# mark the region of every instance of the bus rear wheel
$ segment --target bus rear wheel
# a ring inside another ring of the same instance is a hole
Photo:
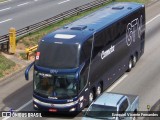
[[[132,58],[130,58],[128,63],[128,67],[127,72],[130,72],[133,66],[133,62]]]

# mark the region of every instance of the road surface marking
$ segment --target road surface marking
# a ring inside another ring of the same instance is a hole
[[[112,86],[107,89],[107,92],[110,92],[118,85],[128,76],[128,74],[124,74],[118,81],[117,79],[117,83],[116,81]]]
[[[146,25],[150,23],[159,17],[160,17],[160,14],[159,14],[153,18],[146,23]]]
[[[0,5],[1,3],[5,3],[10,1],[12,0],[6,0],[8,1],[0,2]]]
[[[21,110],[27,106],[31,103],[32,103],[33,100],[31,100],[29,101],[17,109],[16,111],[20,111]]]
[[[11,7],[6,8],[2,9],[1,8],[0,12],[3,11],[11,9]]]
[[[29,4],[29,2],[27,2],[23,3],[16,6],[21,6]]]
[[[61,2],[57,3],[59,4],[62,4],[66,2],[69,2],[71,0],[66,0]]]
[[[7,20],[0,21],[0,24],[8,21],[11,21],[13,19],[5,19]]]
[[[31,100],[29,101],[20,107],[16,110],[14,111],[20,111],[27,106],[32,103],[33,100]],[[6,120],[10,118],[10,116],[8,117],[6,117],[1,120]]]

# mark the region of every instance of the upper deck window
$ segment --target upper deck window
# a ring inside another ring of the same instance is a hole
[[[64,44],[51,43],[41,42],[38,48],[37,52],[39,53],[39,57],[36,61],[36,65],[38,65],[42,67],[44,67],[56,69],[67,69],[74,68],[78,67],[79,61],[79,45],[77,44],[66,44],[62,43]]]

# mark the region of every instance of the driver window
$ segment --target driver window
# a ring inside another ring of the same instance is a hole
[[[85,87],[86,83],[86,77],[83,75],[82,74],[80,81],[80,85],[79,90],[81,90]]]
[[[126,98],[122,103],[119,109],[119,114],[121,114],[125,113],[128,107],[128,100]]]

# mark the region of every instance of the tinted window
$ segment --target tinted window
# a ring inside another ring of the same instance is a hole
[[[122,103],[120,107],[119,112],[120,114],[125,112],[127,110],[128,106],[128,100],[126,98]]]
[[[36,64],[43,67],[52,68],[56,69],[59,68],[59,69],[62,68],[73,68],[78,67],[79,59],[79,52],[78,45],[76,44],[65,44],[49,43],[41,42],[37,51],[37,54],[39,51],[39,59],[36,60]]]
[[[87,40],[82,46],[81,51],[81,63],[83,63],[86,59],[90,58],[91,54],[92,43],[92,39]]]

